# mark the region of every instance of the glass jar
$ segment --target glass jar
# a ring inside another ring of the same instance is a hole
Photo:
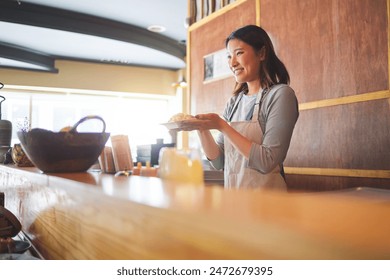
[[[190,148],[188,149],[183,149],[171,148],[165,147],[160,150],[159,159],[159,172],[158,170],[159,177],[165,180],[170,180],[178,182],[196,184],[203,184],[204,180],[202,163],[200,154],[199,150]]]

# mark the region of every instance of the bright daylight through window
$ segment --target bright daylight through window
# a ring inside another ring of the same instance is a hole
[[[167,130],[161,123],[166,122],[173,113],[180,110],[176,96],[148,94],[116,94],[100,92],[74,92],[70,93],[57,91],[49,92],[39,92],[24,90],[4,90],[0,93],[7,99],[2,105],[2,119],[7,119],[13,123],[12,145],[19,142],[16,132],[29,123],[32,128],[40,128],[57,131],[66,126],[71,126],[84,116],[91,115],[99,115],[106,121],[106,131],[114,135],[128,135],[134,161],[136,159],[136,145],[152,144],[156,143],[156,139],[163,139],[165,143],[171,143],[172,139]],[[84,132],[102,132],[102,123],[92,120],[79,125],[78,130]]]

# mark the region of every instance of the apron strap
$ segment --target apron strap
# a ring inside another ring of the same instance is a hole
[[[256,120],[256,117],[258,120],[258,117],[260,110],[262,102],[264,98],[267,94],[269,92],[270,88],[264,88],[261,93],[257,95],[254,107],[253,115],[252,116],[252,120]],[[264,131],[263,132],[264,134]]]
[[[229,112],[228,121],[231,122],[233,117],[233,116],[236,111],[238,107],[238,105],[242,98],[243,93],[240,93],[237,97],[234,104],[232,109],[230,113]]]

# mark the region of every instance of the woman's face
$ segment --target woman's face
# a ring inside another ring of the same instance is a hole
[[[229,66],[234,75],[237,82],[240,83],[249,83],[255,81],[259,82],[260,70],[260,63],[264,60],[264,56],[263,52],[256,52],[253,47],[240,40],[236,39],[233,39],[228,42],[227,48],[228,54],[228,60]]]

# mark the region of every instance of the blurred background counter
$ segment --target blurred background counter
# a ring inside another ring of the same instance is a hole
[[[225,190],[219,186],[207,185],[187,185],[164,181],[155,177],[126,176],[116,177],[98,172],[44,174],[34,168],[22,168],[0,165],[0,191],[5,193],[5,206],[20,219],[25,233],[45,259],[390,259],[390,196],[388,191],[364,188],[322,193],[273,193],[250,190]]]

